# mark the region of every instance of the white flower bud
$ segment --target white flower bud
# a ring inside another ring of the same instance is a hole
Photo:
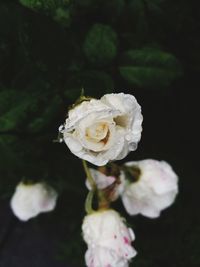
[[[130,215],[134,215],[141,214],[147,217],[154,218],[158,217],[163,209],[167,208],[173,203],[178,192],[178,178],[176,174],[168,163],[164,161],[160,161],[149,159],[136,162],[126,162],[125,166],[138,169],[140,173],[138,178],[136,182],[127,182],[121,195],[124,206],[126,210]]]
[[[21,182],[17,186],[14,195],[12,196],[11,203],[10,201],[11,208],[16,217],[23,221],[27,221],[31,218],[36,217],[39,213],[52,211],[55,207],[57,198],[57,194],[55,190],[51,187],[43,183],[29,184],[25,184]]]
[[[100,172],[94,169],[90,168],[89,168],[92,178],[93,178],[98,189],[104,189],[114,183],[116,179],[114,176],[107,176]],[[86,187],[90,190],[91,190],[91,186],[88,181],[87,179],[86,182]]]
[[[116,200],[120,195],[123,192],[126,181],[125,180],[125,176],[123,171],[120,171],[120,175],[117,178],[113,176],[108,176],[97,170],[90,168],[90,172],[98,189],[100,190],[105,189],[111,185],[118,180],[113,189],[112,187],[113,192],[112,199],[112,201]],[[86,182],[86,187],[90,190],[91,190],[91,186],[88,181],[87,179]]]
[[[86,216],[83,223],[82,227],[83,233],[83,237],[85,241],[88,245],[88,250],[86,253],[86,262],[87,266],[92,267],[103,267],[107,266],[114,267],[123,267],[128,266],[128,261],[136,255],[136,250],[130,245],[135,238],[134,234],[131,228],[126,228],[125,221],[116,211],[112,210],[102,210],[104,211],[99,211]]]

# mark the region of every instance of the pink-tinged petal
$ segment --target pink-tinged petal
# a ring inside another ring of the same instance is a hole
[[[93,178],[96,184],[98,189],[103,189],[109,186],[113,183],[115,182],[116,178],[113,176],[107,176],[100,172],[94,169],[90,168],[90,171],[91,175]],[[86,181],[86,186],[90,191],[91,189],[91,187],[87,180]]]
[[[174,202],[178,192],[178,177],[171,167],[167,162],[149,159],[136,162],[127,162],[124,167],[135,168],[141,170],[136,182],[128,183],[125,184],[124,189],[121,193],[123,203],[126,210],[130,215],[134,215],[141,214],[147,217],[152,218],[156,218],[160,216],[162,210],[168,207]]]
[[[136,254],[136,252],[132,246],[131,242],[133,238],[130,233],[130,229],[126,227],[124,219],[117,212],[113,210],[104,210],[87,215],[84,220],[82,227],[83,233],[83,237],[85,241],[88,245],[88,250],[86,254],[86,262],[89,267],[89,259],[94,257],[95,267],[102,267],[107,266],[108,262],[112,267],[122,267],[120,266],[128,267],[128,261],[133,258]]]
[[[123,237],[124,243],[130,245],[131,242],[130,241],[128,238],[129,237]]]

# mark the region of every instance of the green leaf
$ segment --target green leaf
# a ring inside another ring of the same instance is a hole
[[[32,9],[36,11],[42,12],[53,17],[56,21],[64,25],[65,26],[69,26],[70,22],[71,22],[70,13],[68,8],[70,4],[71,1],[69,0],[20,0],[20,3],[26,7]]]
[[[41,10],[47,12],[51,12],[55,10],[60,7],[65,6],[69,4],[69,0],[19,0],[21,4],[31,9],[37,10]]]
[[[34,131],[33,132],[42,130],[50,124],[55,118],[57,114],[60,109],[61,103],[61,99],[56,95],[49,94],[48,91],[44,87],[42,93],[41,91],[30,93],[23,92],[15,90],[4,90],[0,92],[0,131],[4,132],[9,131],[16,130],[21,132],[24,130]]]
[[[0,126],[0,130],[3,131],[7,131],[15,129],[22,124],[23,121],[26,117],[29,111],[33,108],[35,103],[34,99],[29,98],[26,94],[16,91],[12,90],[8,90],[6,91],[2,91],[0,95],[1,103],[1,107]]]
[[[94,24],[87,34],[83,45],[83,49],[87,60],[93,64],[100,65],[105,65],[111,62],[115,57],[117,53],[117,35],[113,29],[109,26],[104,25],[100,24]]]
[[[15,145],[17,142],[17,138],[9,136],[0,136],[0,163],[1,161],[0,167],[0,171],[1,175],[0,180],[0,197],[10,197],[17,182],[17,181],[21,178],[17,176],[19,169],[20,164],[22,163],[19,158],[19,154],[18,154],[14,151]]]
[[[62,102],[59,96],[55,96],[53,99],[49,100],[49,102],[47,106],[46,105],[41,115],[35,119],[29,124],[28,128],[31,132],[35,132],[40,131],[48,127],[50,124],[56,117],[61,106],[61,102]]]
[[[129,34],[131,33],[133,37],[133,46],[131,47],[141,47],[141,45],[143,45],[148,41],[152,40],[157,32],[157,27],[158,29],[162,28],[162,34],[163,32],[163,28],[161,24],[163,17],[165,13],[164,9],[162,6],[162,2],[166,0],[150,0],[152,1],[144,0],[130,0],[128,4],[127,5],[127,18],[129,30]],[[159,32],[159,38],[160,36],[160,30]]]
[[[127,81],[131,84],[135,85],[139,87],[168,87],[174,79],[178,78],[182,73],[182,69],[180,64],[176,57],[169,53],[153,48],[145,48],[138,50],[130,50],[124,53],[122,57],[122,63],[119,69],[121,76]]]

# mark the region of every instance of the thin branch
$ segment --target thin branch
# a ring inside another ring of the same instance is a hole
[[[94,180],[91,174],[86,161],[84,160],[82,160],[83,165],[85,172],[87,176],[88,181],[93,191],[96,191],[96,185]]]

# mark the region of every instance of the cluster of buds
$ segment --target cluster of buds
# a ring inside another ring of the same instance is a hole
[[[88,245],[88,250],[85,257],[87,266],[92,267],[115,267],[128,266],[129,260],[137,254],[131,246],[131,242],[135,240],[135,236],[132,229],[126,227],[125,223],[125,219],[121,218],[117,212],[110,208],[110,204],[120,197],[125,209],[129,215],[135,215],[139,214],[151,218],[155,218],[159,216],[162,210],[170,206],[174,201],[178,192],[178,177],[167,162],[150,159],[136,162],[128,162],[121,166],[115,164],[111,164],[106,167],[96,169],[90,169],[90,172],[96,184],[99,200],[99,204],[98,211],[92,211],[84,220],[82,229],[84,239]],[[89,190],[93,190],[87,180],[86,185]]]

